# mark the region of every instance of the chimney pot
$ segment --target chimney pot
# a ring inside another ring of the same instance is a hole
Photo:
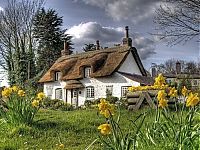
[[[127,25],[125,28],[126,33],[125,37],[128,38],[129,38],[129,29]]]
[[[123,45],[126,45],[132,47],[132,40],[133,39],[129,38],[129,29],[127,25],[125,28],[125,38],[123,38]]]
[[[68,42],[64,41],[64,48],[61,52],[61,56],[65,56],[70,54],[69,47],[69,46]]]
[[[176,63],[176,73],[179,74],[181,73],[181,64],[178,60]]]
[[[100,50],[100,44],[98,39],[96,42],[96,50]]]

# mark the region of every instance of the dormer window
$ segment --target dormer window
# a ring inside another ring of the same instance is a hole
[[[89,78],[91,74],[91,67],[86,67],[84,70],[84,76],[85,78]]]
[[[62,73],[58,71],[56,72],[55,73],[55,81],[56,81],[60,80],[61,74]]]

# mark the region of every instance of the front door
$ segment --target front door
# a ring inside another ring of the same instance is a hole
[[[76,108],[78,105],[78,89],[72,89],[71,92],[72,96],[71,94],[72,102],[72,106],[73,104]]]

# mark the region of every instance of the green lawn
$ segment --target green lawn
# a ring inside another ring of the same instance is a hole
[[[45,150],[50,149],[56,149],[56,144],[64,143],[65,149],[70,150],[84,150],[94,139],[98,138],[99,132],[96,127],[105,122],[105,118],[97,114],[97,110],[93,109],[85,110],[66,111],[62,111],[46,110],[44,109],[39,111],[35,118],[35,123],[30,127],[20,127],[14,129],[5,125],[5,124],[1,123],[0,128],[0,149],[37,149],[37,150],[41,149]],[[129,119],[133,119],[143,111],[140,111],[136,113],[123,110],[121,114],[121,122],[120,122],[124,129],[128,130],[130,127],[130,123]],[[97,143],[92,147],[96,150],[100,149],[99,143]]]
[[[57,144],[63,143],[65,145],[65,149],[70,150],[83,150],[98,137],[99,133],[97,127],[101,124],[105,122],[105,118],[97,113],[97,110],[93,109],[83,110],[65,111],[61,111],[49,110],[41,109],[35,118],[35,123],[30,127],[21,127],[15,128],[7,126],[1,120],[0,127],[0,150],[12,150],[17,149],[26,150],[24,149],[31,150],[49,150],[53,149],[53,150],[58,148]],[[130,112],[126,110],[121,110],[121,118],[120,125],[125,132],[132,128],[133,126],[130,120],[134,120],[139,114],[147,110],[148,109],[143,109],[136,112]],[[154,111],[149,110],[149,112],[145,122],[152,122],[153,120]],[[96,150],[100,149],[100,145],[97,141],[90,149]],[[142,131],[145,127],[144,125]]]

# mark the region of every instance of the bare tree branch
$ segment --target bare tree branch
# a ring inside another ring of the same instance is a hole
[[[153,35],[157,35],[161,40],[165,40],[168,44],[172,45],[174,44],[185,43],[190,40],[195,38],[196,39],[197,37],[197,42],[199,42],[200,32],[200,0],[165,0],[163,4],[156,10],[156,16],[154,19],[156,26],[155,30],[158,31]]]

